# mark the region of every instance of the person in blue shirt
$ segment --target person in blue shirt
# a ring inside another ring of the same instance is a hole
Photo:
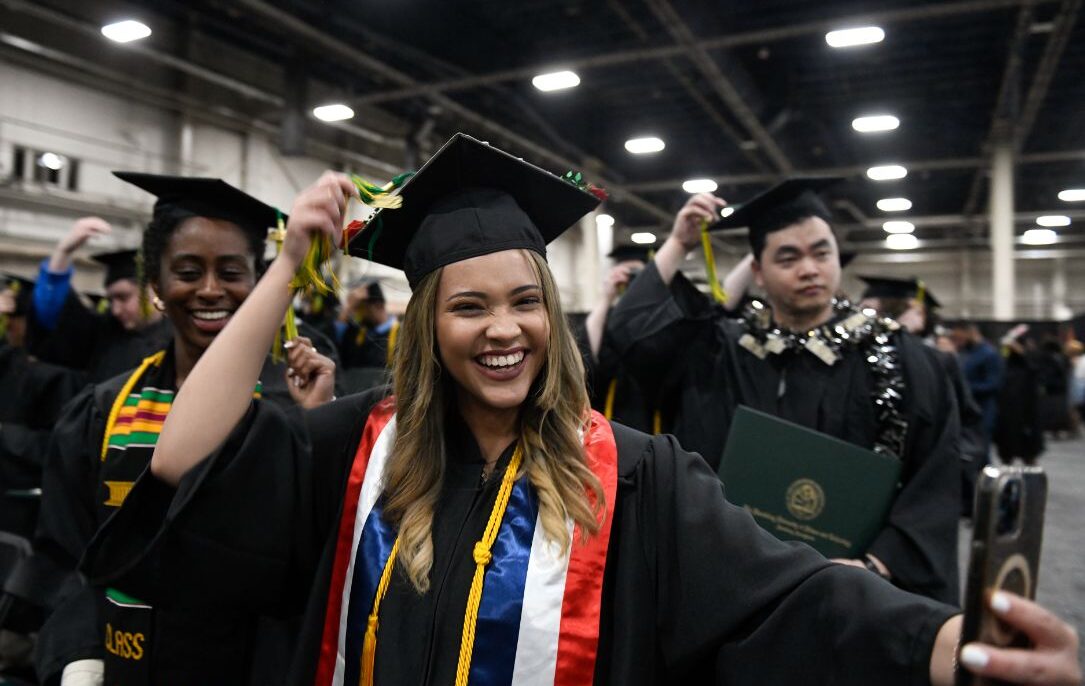
[[[983,425],[988,446],[993,435],[997,421],[997,408],[999,391],[1003,381],[1003,364],[1001,356],[993,345],[986,341],[975,324],[967,322],[959,322],[953,326],[952,337],[958,351],[962,368],[974,399],[980,405],[983,415]]]
[[[34,293],[31,323],[30,350],[39,359],[86,372],[91,384],[105,380],[133,367],[146,356],[162,348],[172,337],[169,323],[156,308],[143,308],[140,303],[154,300],[151,294],[142,295],[137,278],[136,250],[128,250],[96,255],[94,259],[105,267],[104,288],[110,312],[100,315],[87,307],[72,286],[74,254],[94,237],[111,234],[112,229],[106,221],[97,217],[83,217],[76,221],[67,235],[59,241],[50,258],[42,263]]]

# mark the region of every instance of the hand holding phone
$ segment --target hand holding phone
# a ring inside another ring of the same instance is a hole
[[[1031,600],[1035,597],[1042,540],[1043,520],[1046,503],[1047,483],[1046,474],[1038,467],[989,467],[984,468],[976,487],[974,529],[966,587],[961,645],[977,642],[1001,648],[1027,648],[1032,646],[1028,636],[1005,622],[990,609],[992,597],[997,591],[1006,591]],[[1006,683],[985,678],[963,669],[957,673],[957,686],[985,686]]]

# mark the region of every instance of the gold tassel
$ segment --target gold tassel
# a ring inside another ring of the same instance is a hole
[[[725,292],[719,283],[717,276],[713,251],[708,230],[709,222],[705,219],[701,224],[701,241],[705,259],[707,276],[713,299],[718,303],[722,305],[726,304],[728,299]]]

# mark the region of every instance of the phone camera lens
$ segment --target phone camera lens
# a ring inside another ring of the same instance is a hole
[[[1021,483],[1017,480],[1009,480],[1003,487],[999,498],[998,519],[996,531],[999,535],[1008,534],[1016,530],[1020,513],[1021,491]]]

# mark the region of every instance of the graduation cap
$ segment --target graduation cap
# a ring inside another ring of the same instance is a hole
[[[154,221],[174,223],[190,217],[203,217],[221,219],[234,223],[245,231],[262,238],[266,236],[267,229],[276,227],[280,214],[277,210],[220,179],[210,178],[174,176],[124,171],[113,171],[115,176],[158,197],[154,207]],[[281,216],[285,223],[287,216],[284,212]]]
[[[545,246],[600,203],[600,199],[559,177],[465,134],[457,133],[399,190],[404,202],[399,209],[380,209],[349,244],[350,254],[404,271],[413,289],[422,277],[445,265],[486,254],[513,249],[530,249],[545,257]]]
[[[654,252],[652,248],[642,245],[621,245],[613,248],[606,256],[616,262],[633,261],[648,262],[653,251]]]
[[[863,293],[861,298],[896,298],[907,299],[916,298],[931,308],[938,308],[942,305],[927,288],[923,282],[917,278],[897,278],[866,276],[859,275],[859,279],[865,282],[867,286]]]
[[[5,272],[0,274],[0,278],[2,278],[2,289],[15,291],[15,309],[10,316],[27,316],[31,311],[33,304],[33,293],[35,285],[35,281],[21,276]]]
[[[106,289],[116,281],[124,279],[136,280],[138,271],[137,266],[137,258],[138,252],[135,248],[93,255],[92,259],[105,267],[105,276],[103,284]]]
[[[366,295],[365,302],[384,302],[385,299],[383,291],[379,282],[374,281],[369,283],[365,286],[366,290]]]
[[[713,225],[710,230],[748,227],[750,245],[758,254],[767,234],[784,228],[805,218],[816,216],[830,223],[832,219],[831,212],[817,194],[822,190],[844,179],[842,177],[798,177],[787,179],[736,207],[734,212]]]

